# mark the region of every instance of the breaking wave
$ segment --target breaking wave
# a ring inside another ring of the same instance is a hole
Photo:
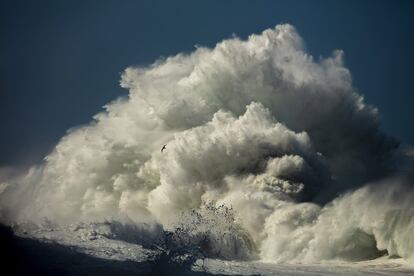
[[[381,255],[399,256],[414,261],[414,196],[409,155],[398,148],[398,143],[379,129],[377,109],[366,104],[352,86],[350,73],[343,64],[342,51],[334,51],[331,57],[316,60],[306,52],[302,39],[292,25],[279,25],[246,39],[232,38],[218,43],[213,49],[198,47],[194,52],[161,59],[147,67],[129,67],[122,75],[121,86],[129,90],[129,98],[120,98],[105,106],[105,111],[96,115],[90,124],[69,131],[46,158],[44,163],[33,167],[29,171],[0,183],[1,221],[12,224],[29,222],[41,225],[45,219],[57,225],[64,225],[128,219],[132,226],[108,229],[109,233],[119,233],[136,242],[144,242],[135,235],[151,236],[150,242],[166,248],[180,248],[193,254],[228,259],[258,259],[275,262],[307,262],[336,259],[355,261],[375,258]],[[152,226],[143,232],[143,225]],[[159,152],[164,143],[167,149]],[[160,234],[148,234],[153,230]]]

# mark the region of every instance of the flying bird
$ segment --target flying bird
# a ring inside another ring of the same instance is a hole
[[[166,145],[164,145],[161,150],[161,152],[164,152],[162,151],[166,149]]]

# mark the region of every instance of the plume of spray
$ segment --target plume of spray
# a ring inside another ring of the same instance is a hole
[[[412,260],[414,256],[413,192],[410,188],[412,178],[382,178],[396,172],[396,166],[402,155],[395,140],[383,133],[379,128],[377,109],[366,104],[352,86],[350,72],[343,66],[342,51],[334,51],[331,57],[317,60],[307,53],[301,38],[292,25],[279,25],[244,40],[235,37],[218,43],[213,49],[198,47],[194,52],[161,59],[147,67],[129,67],[122,75],[121,86],[129,90],[129,98],[116,100],[105,106],[105,111],[96,115],[90,124],[68,132],[41,164],[18,176],[3,181],[0,191],[2,221],[10,223],[29,221],[39,223],[45,218],[61,225],[77,222],[93,222],[126,217],[138,225],[160,224],[164,229],[187,229],[184,242],[190,245],[206,240],[213,241],[208,247],[221,258],[259,258],[270,262],[311,261],[334,259],[359,260],[374,258],[385,252]],[[231,209],[231,219],[222,219],[223,213],[221,205]],[[168,148],[159,152],[164,143]],[[213,224],[216,232],[208,231]]]

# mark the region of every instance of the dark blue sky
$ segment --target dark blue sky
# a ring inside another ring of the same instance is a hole
[[[0,3],[0,72],[1,76],[0,97],[0,166],[31,163],[40,160],[65,133],[68,128],[89,122],[92,116],[101,110],[102,105],[128,92],[118,86],[120,74],[127,66],[136,64],[145,65],[160,57],[193,50],[196,44],[212,47],[218,42],[235,34],[243,38],[280,23],[289,23],[294,25],[306,42],[308,49],[315,57],[329,55],[333,49],[344,49],[347,67],[352,71],[355,86],[365,97],[367,102],[379,106],[383,129],[406,143],[414,144],[413,109],[414,96],[412,87],[414,58],[414,5],[407,1],[326,1],[126,1],[43,1],[6,1]]]

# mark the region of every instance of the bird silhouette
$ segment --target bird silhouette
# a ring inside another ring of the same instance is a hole
[[[164,152],[162,151],[166,149],[166,145],[164,145],[161,150],[161,152]]]

